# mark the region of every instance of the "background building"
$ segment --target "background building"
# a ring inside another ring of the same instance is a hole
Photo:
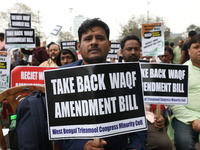
[[[78,28],[80,27],[81,23],[87,19],[89,18],[82,16],[84,15],[78,15],[77,17],[76,15],[73,21],[73,35],[75,40],[78,40]]]

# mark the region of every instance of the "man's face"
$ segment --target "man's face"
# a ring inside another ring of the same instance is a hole
[[[199,66],[200,64],[200,42],[195,43],[191,44],[190,48],[188,50],[191,60],[195,66]]]
[[[56,60],[57,57],[60,51],[59,48],[56,44],[53,44],[49,47],[48,52],[49,50],[49,55],[52,60]]]
[[[111,43],[108,39],[105,32],[103,28],[99,27],[93,27],[90,31],[90,28],[86,33],[82,34],[81,42],[78,42],[78,46],[77,44],[78,49],[82,56],[84,64],[85,64],[103,63],[107,61],[106,60],[108,53],[110,49]]]
[[[167,51],[164,51],[164,55],[160,55],[159,57],[163,64],[164,63],[170,63],[172,59],[172,55]]]
[[[179,40],[178,42],[178,46],[181,47],[182,47],[183,43],[183,41]]]
[[[140,52],[141,48],[139,42],[136,40],[127,40],[125,43],[124,47],[125,48],[121,49],[121,52],[123,56],[125,62],[129,62],[138,61],[140,58]]]

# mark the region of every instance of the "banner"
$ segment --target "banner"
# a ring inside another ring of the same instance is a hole
[[[37,47],[35,45],[35,30],[30,28],[28,29],[17,29],[11,28],[13,29],[5,29],[5,42],[6,48],[33,48]]]
[[[150,56],[163,55],[164,53],[164,23],[154,23],[150,24],[142,24],[142,42],[142,56]]]
[[[11,23],[11,27],[14,28],[31,28],[31,14],[27,14],[15,13],[11,13],[10,15]]]
[[[147,125],[145,116],[141,78],[140,67],[140,63],[106,63],[108,64],[87,65],[44,71],[45,78],[46,96],[47,103],[49,139],[80,139],[101,138],[145,130],[147,129]]]
[[[118,42],[112,42],[111,44],[111,48],[108,54],[108,57],[111,58],[118,58],[118,55],[117,55],[121,47],[120,48],[120,43]]]
[[[77,41],[61,41],[61,42],[60,46],[61,44],[61,49],[73,48],[73,49],[77,50]]]
[[[145,103],[156,104],[160,104],[173,105],[175,104],[180,105],[187,105],[188,103],[188,66],[186,65],[171,64],[145,63],[141,63],[141,71],[143,79],[143,83],[144,99]]]
[[[11,59],[11,55],[8,53],[4,51],[0,51],[0,92],[2,92],[7,89],[8,89],[10,84],[9,85],[10,81],[10,73]]]
[[[55,69],[57,69],[57,67],[47,67],[25,66],[16,66],[11,72],[11,85],[12,87],[24,85],[33,85],[44,86],[44,70]]]

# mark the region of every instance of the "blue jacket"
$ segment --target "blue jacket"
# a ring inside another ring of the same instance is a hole
[[[104,147],[105,150],[121,150],[130,149],[145,150],[146,143],[147,131],[138,131],[140,132],[128,133],[130,134],[119,135],[111,137],[104,138],[104,140],[108,143]],[[91,139],[71,139],[67,140],[62,140],[54,141],[60,146],[61,150],[83,150],[84,148],[84,146],[88,140],[93,140]],[[82,60],[78,60],[78,61],[62,66],[58,67],[61,68],[76,66],[83,65],[83,61]],[[128,143],[129,140],[129,145]]]

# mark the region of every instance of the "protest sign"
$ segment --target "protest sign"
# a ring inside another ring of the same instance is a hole
[[[77,50],[77,44],[76,46],[77,42],[78,41],[61,41],[61,45],[60,43],[61,47],[61,49],[73,48],[73,49]]]
[[[164,23],[154,23],[150,24],[142,24],[142,42],[142,56],[150,56],[163,55],[164,53]]]
[[[10,79],[10,69],[11,55],[8,53],[4,51],[0,51],[0,92],[2,92],[7,89],[8,89],[10,84],[9,85],[10,81],[9,83]]]
[[[25,66],[16,66],[11,72],[11,85],[12,87],[24,85],[33,85],[44,86],[44,70],[55,69],[57,69],[57,67],[47,67]]]
[[[120,43],[118,42],[111,42],[111,48],[108,54],[108,57],[111,58],[118,58],[118,55],[117,55],[120,49]]]
[[[176,104],[181,105],[187,105],[188,101],[188,66],[186,65],[170,64],[147,63],[142,63],[141,66],[141,70],[143,81],[144,101],[145,103],[156,104],[165,104],[172,105]]]
[[[108,64],[87,65],[51,70],[44,70],[45,79],[46,97],[47,103],[49,139],[70,139],[72,138],[76,139],[101,138],[139,131],[148,129],[145,117],[142,86],[141,80],[140,65],[139,63],[106,63]]]
[[[62,26],[58,25],[57,24],[55,28],[54,28],[50,34],[50,36],[54,36],[53,37],[57,36],[60,31],[62,28]]]
[[[26,14],[16,13],[12,13],[10,14],[11,26],[13,28],[31,28],[31,14]]]
[[[35,48],[35,30],[30,28],[28,29],[17,29],[11,28],[13,29],[5,29],[5,44],[7,48]]]

